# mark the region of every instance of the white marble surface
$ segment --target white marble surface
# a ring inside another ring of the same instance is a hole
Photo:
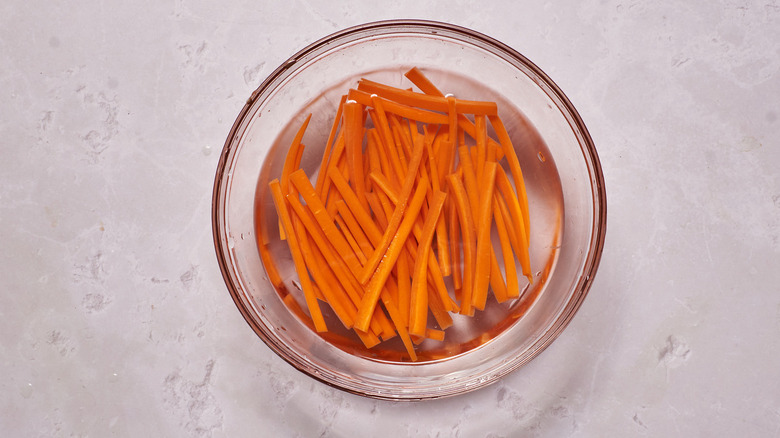
[[[45,437],[106,436],[431,437],[780,436],[780,107],[780,4],[776,1],[631,1],[491,2],[385,2],[389,7],[316,1],[94,1],[56,2],[9,0],[0,4],[0,430],[3,436]],[[510,44],[544,69],[577,105],[597,145],[606,177],[609,206],[608,232],[601,267],[588,299],[563,335],[531,364],[484,390],[440,401],[400,404],[366,399],[333,390],[301,374],[273,354],[246,325],[227,293],[214,257],[209,216],[213,176],[222,144],[245,99],[278,64],[303,46],[338,29],[366,21],[401,17],[436,19],[474,28]]]

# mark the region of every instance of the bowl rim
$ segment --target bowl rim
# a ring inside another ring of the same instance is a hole
[[[516,50],[496,39],[474,30],[458,25],[430,20],[399,19],[368,22],[348,27],[332,33],[309,44],[291,56],[270,73],[251,94],[239,112],[226,138],[216,169],[216,174],[212,191],[212,232],[218,264],[227,288],[235,305],[252,329],[272,351],[299,371],[331,387],[353,394],[380,399],[407,401],[441,398],[470,392],[493,383],[534,359],[552,343],[565,329],[581,306],[591,287],[599,266],[605,242],[607,218],[607,200],[603,170],[591,136],[579,113],[569,99],[552,79],[535,64]],[[501,51],[506,57],[515,59],[542,79],[541,88],[548,88],[566,108],[569,123],[581,142],[581,147],[590,175],[593,197],[593,216],[590,245],[578,280],[573,289],[579,291],[566,303],[555,323],[535,345],[535,349],[523,361],[516,361],[468,387],[432,395],[411,394],[407,395],[371,393],[340,385],[328,379],[321,373],[312,372],[310,366],[285,353],[286,349],[253,318],[253,314],[242,301],[242,290],[232,279],[228,251],[222,242],[221,231],[225,226],[221,214],[226,195],[221,189],[228,165],[228,158],[235,145],[236,136],[249,111],[263,91],[294,66],[300,58],[350,34],[369,31],[381,32],[386,29],[399,33],[405,30],[428,35],[436,34],[438,30],[454,33]]]

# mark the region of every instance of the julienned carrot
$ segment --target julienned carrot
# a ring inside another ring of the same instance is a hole
[[[365,194],[366,190],[363,169],[363,155],[362,151],[363,145],[363,105],[351,100],[346,100],[344,107],[345,151],[350,172],[350,176],[353,183],[358,200],[363,204],[364,208],[368,209],[368,205],[365,199]]]
[[[360,90],[350,89],[349,98],[365,105],[376,104],[375,99],[381,99],[385,111],[406,118],[424,123],[446,123],[446,119],[441,114],[423,109],[421,109],[381,97]]]
[[[333,272],[347,294],[356,309],[362,298],[359,285],[347,268],[342,258],[338,256],[330,244],[323,230],[318,225],[312,213],[301,204],[297,197],[288,195],[287,200],[289,205],[297,215],[311,236],[317,247],[325,258],[326,263]],[[382,332],[379,320],[373,320],[371,329],[374,334],[378,334]]]
[[[284,161],[280,179],[281,189],[283,194],[288,194],[288,176],[297,166],[298,168],[301,159],[303,146],[301,143],[303,136],[313,114],[309,114],[305,119],[296,134],[289,148]],[[286,239],[284,228],[279,221],[279,229],[281,241]]]
[[[382,84],[365,79],[361,79],[358,85],[358,90],[376,94],[391,101],[394,101],[404,105],[421,108],[431,111],[439,111],[443,112],[447,111],[447,105],[446,100],[439,97],[406,90]],[[457,112],[462,113],[492,115],[497,115],[497,106],[495,102],[459,100],[457,103]]]
[[[338,228],[342,233],[347,241],[353,252],[356,256],[361,264],[365,264],[366,260],[365,254],[350,230],[340,215],[335,215],[334,220],[338,226]]]
[[[443,96],[444,94],[416,67],[414,67],[406,72],[405,76],[414,84],[425,94]]]
[[[369,177],[383,192],[394,204],[398,203],[397,195],[396,191],[392,188],[391,184],[384,175],[377,173],[372,171],[369,175]]]
[[[297,132],[289,149],[284,162],[280,182],[282,193],[286,195],[288,192],[288,178],[297,166],[295,162],[300,160],[299,148],[304,134],[313,114],[309,114],[306,118]]]
[[[308,239],[307,231],[302,223],[298,221],[299,226],[292,225],[295,229],[303,258],[309,261],[307,264],[308,269],[315,284],[321,287],[317,288],[323,296],[324,300],[329,304],[346,328],[351,328],[354,323],[354,318],[356,314],[356,310],[343,291],[330,275],[331,271],[328,267],[314,262],[317,258],[314,251],[318,249],[313,248]]]
[[[407,237],[411,231],[425,197],[427,181],[426,184],[419,184],[416,189],[408,206],[408,211],[399,225],[387,249],[379,258],[378,266],[370,277],[356,318],[355,327],[360,330],[366,330],[370,322],[371,317],[382,289],[392,268],[404,245]],[[396,207],[396,213],[399,209],[400,202]]]
[[[517,198],[522,208],[523,214],[523,222],[526,224],[525,231],[526,240],[530,240],[530,221],[528,209],[528,201],[526,188],[520,164],[508,133],[501,119],[496,116],[490,116],[489,119],[495,131],[500,143],[501,148],[505,155],[517,190]]]
[[[461,306],[460,313],[466,315],[472,315],[472,300],[475,253],[475,245],[474,228],[468,196],[463,185],[456,175],[452,174],[447,177],[450,188],[450,192],[455,202],[456,208],[461,226],[462,243],[464,260],[463,265],[462,292]]]
[[[496,168],[497,166],[495,162],[488,162],[485,166],[480,184],[481,190],[478,209],[477,224],[477,232],[476,263],[474,277],[474,288],[472,296],[472,305],[479,310],[484,310],[487,297],[487,291],[490,279],[490,253],[492,250],[492,245],[490,232],[491,228],[493,190],[495,182]]]
[[[445,219],[445,215],[440,215],[436,227],[435,235],[437,240],[437,249],[440,268],[443,276],[449,276],[451,273],[451,265],[448,244],[447,232]],[[439,178],[439,173],[432,147],[432,136],[427,135],[427,131],[423,140],[426,149],[431,178],[431,185],[434,192],[441,190],[441,182]]]
[[[291,182],[299,192],[317,221],[324,231],[326,236],[344,260],[350,270],[356,275],[360,272],[361,266],[360,262],[354,254],[350,257],[349,245],[332,220],[303,170],[299,169],[290,175]]]
[[[399,195],[399,201],[396,206],[393,216],[389,219],[388,226],[383,235],[382,241],[376,246],[375,251],[369,259],[363,270],[362,274],[358,277],[362,284],[367,284],[387,251],[391,241],[393,240],[404,216],[408,201],[414,187],[417,172],[416,171],[420,164],[423,154],[423,147],[415,148],[409,164],[409,168]]]
[[[304,314],[291,294],[284,301],[314,330],[327,330],[317,299],[328,304],[344,326],[351,328],[367,348],[398,335],[410,359],[417,360],[415,346],[427,339],[443,341],[445,330],[454,323],[450,311],[470,315],[486,306],[489,290],[499,302],[520,296],[515,257],[530,281],[529,238],[527,196],[519,163],[508,134],[498,115],[495,102],[469,101],[443,94],[419,69],[413,68],[405,74],[423,93],[362,80],[341,98],[324,149],[315,185],[299,167],[304,148],[301,141],[312,116],[306,118],[296,134],[282,166],[281,180],[268,185],[278,211],[280,236],[287,237],[311,317]],[[265,245],[269,244],[267,233],[258,232],[261,256],[269,263],[268,272],[275,272]],[[495,246],[500,246],[505,273],[500,269]],[[451,274],[455,300],[443,279]],[[497,245],[490,239],[495,222]],[[489,120],[497,139],[486,130]],[[498,164],[506,157],[508,172]],[[273,284],[283,289],[280,277]],[[434,322],[428,323],[429,311]]]
[[[425,221],[420,239],[418,242],[418,251],[414,269],[411,298],[411,302],[410,333],[419,336],[424,336],[427,324],[426,319],[428,311],[427,278],[426,272],[427,268],[428,253],[432,242],[434,233],[442,207],[446,198],[446,194],[440,191],[437,191],[432,202],[428,215]]]
[[[532,284],[533,280],[530,268],[530,262],[528,253],[529,243],[527,239],[527,235],[524,217],[520,203],[511,186],[509,179],[503,169],[499,169],[496,176],[496,182],[508,206],[512,222],[518,238],[518,246],[520,249],[517,253],[518,260],[520,261],[523,273]]]
[[[381,141],[376,145],[380,147],[389,159],[391,165],[396,178],[391,178],[394,180],[403,181],[405,173],[397,154],[396,145],[394,141],[391,128],[381,99],[371,99],[375,106],[374,110],[370,113],[375,124],[378,125],[378,137]],[[389,175],[392,173],[388,170],[385,174]]]
[[[337,109],[328,138],[325,144],[325,150],[321,161],[320,168],[321,171],[318,173],[316,182],[314,186],[319,196],[324,199],[323,194],[323,189],[325,178],[327,174],[326,170],[328,167],[328,162],[331,156],[331,153],[338,129],[341,123],[341,117],[343,109],[343,106],[346,100],[346,95],[342,96]]]
[[[370,253],[374,250],[373,246],[365,234],[364,230],[360,226],[349,208],[343,200],[337,201],[336,206],[338,213],[349,230],[364,254]]]
[[[459,223],[457,217],[457,211],[453,202],[452,201],[448,203],[447,219],[450,244],[450,255],[452,267],[451,272],[453,286],[457,296],[461,291],[462,284],[461,271],[460,248],[460,240]]]
[[[365,211],[354,193],[349,186],[346,180],[337,169],[332,169],[330,177],[334,185],[341,194],[345,202],[367,236],[375,249],[381,241],[382,232],[378,226],[373,221],[369,212]]]
[[[306,265],[299,247],[292,223],[279,180],[273,180],[269,185],[270,192],[286,233],[288,245],[293,258],[293,261],[299,276],[301,287],[303,289],[304,297],[316,330],[320,332],[328,330],[326,325],[312,288],[311,280],[307,272]]]
[[[418,68],[414,67],[404,75],[414,84],[418,86],[423,93],[434,96],[445,97],[445,94],[441,92],[438,88],[433,85],[430,81]],[[474,122],[468,119],[464,114],[460,113],[457,117],[457,123],[460,129],[469,134],[472,138],[476,139],[476,128]],[[489,145],[491,144],[497,147],[497,143],[491,138],[487,139]],[[497,158],[501,159],[503,154],[499,147]]]
[[[507,293],[505,298],[515,298],[519,296],[519,287],[516,267],[509,236],[505,222],[496,196],[494,194],[492,203],[493,207],[493,216],[496,224],[505,270]],[[502,302],[498,297],[497,301]]]
[[[446,311],[454,311],[457,307],[448,296],[447,288],[443,279],[444,276],[434,254],[430,252],[428,254],[428,273],[433,282],[436,291],[440,297],[443,305]],[[422,232],[422,228],[423,224],[418,221],[413,226],[412,233],[417,241],[421,240]],[[382,201],[382,208],[373,210],[378,213],[384,210],[386,214],[392,214],[392,209]],[[407,243],[410,253],[417,254],[417,245],[410,239]],[[388,189],[391,194],[387,197],[392,196],[397,198],[397,194],[392,191],[392,189]],[[425,181],[429,178],[424,174],[420,177]],[[378,193],[381,200],[386,194],[383,193]]]

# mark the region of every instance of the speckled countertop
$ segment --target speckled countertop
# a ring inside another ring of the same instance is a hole
[[[10,0],[0,4],[0,406],[1,435],[19,437],[191,436],[344,437],[429,437],[778,436],[780,427],[780,4],[775,0],[752,2],[593,1],[533,2],[521,7],[513,1],[437,3],[401,1],[377,5],[318,1],[265,1],[55,2]],[[588,298],[564,334],[530,364],[484,390],[426,403],[394,403],[365,399],[334,390],[295,371],[267,348],[243,321],[221,278],[212,245],[210,215],[212,182],[222,144],[245,99],[276,66],[305,45],[342,27],[386,18],[427,18],[471,27],[511,45],[544,69],[572,100],[591,131],[602,160],[609,198],[607,239],[601,267]]]

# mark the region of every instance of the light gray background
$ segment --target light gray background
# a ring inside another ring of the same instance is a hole
[[[780,3],[776,1],[572,1],[550,2],[393,1],[374,4],[315,1],[90,1],[60,2],[11,0],[0,3],[0,430],[3,436],[47,437],[106,436],[430,437],[777,436],[780,432],[780,154]],[[573,101],[590,130],[602,159],[609,198],[607,239],[600,270],[588,298],[563,336],[529,365],[485,390],[439,401],[401,404],[370,400],[337,391],[303,376],[272,353],[245,324],[226,290],[214,257],[210,225],[211,187],[220,149],[245,99],[276,66],[305,45],[336,30],[367,21],[389,18],[431,18],[470,27],[510,44],[546,71]]]

